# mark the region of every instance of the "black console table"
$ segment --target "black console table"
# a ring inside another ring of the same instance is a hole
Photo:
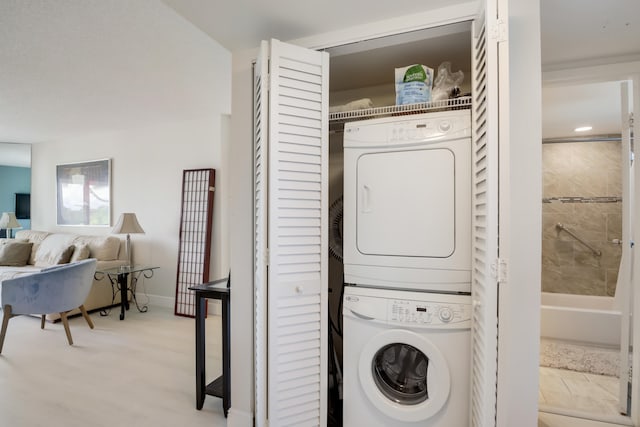
[[[205,396],[210,395],[222,398],[224,416],[227,417],[230,405],[230,301],[230,279],[225,278],[188,288],[196,293],[196,315],[195,322],[196,344],[196,407],[199,411],[203,406]],[[205,323],[207,299],[220,299],[222,304],[222,375],[207,385],[205,369]]]

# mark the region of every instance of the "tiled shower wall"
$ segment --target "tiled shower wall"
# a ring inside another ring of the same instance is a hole
[[[542,237],[542,290],[546,292],[614,296],[621,254],[621,245],[612,243],[613,239],[622,239],[621,203],[584,203],[552,201],[551,203],[542,203],[543,226]],[[564,197],[618,197],[622,196],[621,175],[621,144],[617,142],[579,142],[575,143],[548,143],[542,145],[543,163],[543,198]],[[567,233],[556,228],[556,223],[561,223],[603,254],[599,257]]]

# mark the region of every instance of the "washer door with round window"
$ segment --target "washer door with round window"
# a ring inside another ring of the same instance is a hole
[[[391,329],[378,334],[368,341],[361,354],[359,366],[359,376],[363,392],[375,407],[388,416],[399,421],[412,422],[427,420],[439,412],[447,402],[451,386],[449,367],[444,357],[438,348],[425,337],[406,330]]]

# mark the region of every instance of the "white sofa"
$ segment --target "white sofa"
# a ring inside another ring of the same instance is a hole
[[[78,261],[82,259],[93,258],[97,259],[97,270],[114,267],[127,264],[126,257],[125,241],[113,236],[94,236],[65,233],[52,233],[43,231],[27,230],[21,230],[16,233],[15,239],[8,240],[2,239],[1,245],[13,242],[31,243],[31,252],[25,265],[19,265],[23,262],[13,262],[14,265],[0,265],[0,287],[3,280],[39,271],[52,265]],[[100,280],[94,280],[92,288],[84,304],[87,311],[94,311],[120,302],[119,293],[112,302],[112,288],[108,278],[101,275]],[[47,319],[53,321],[59,319],[59,314],[55,313],[47,315]],[[77,314],[80,310],[74,310],[70,315]]]

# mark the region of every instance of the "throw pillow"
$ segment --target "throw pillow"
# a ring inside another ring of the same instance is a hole
[[[48,253],[47,256],[40,256],[42,255],[39,251],[35,266],[38,267],[45,267],[53,265],[70,263],[69,262],[75,249],[75,245],[70,245],[61,251]]]
[[[13,238],[15,239],[4,238],[0,238],[0,245],[2,245],[6,243],[15,242],[30,242],[26,239],[21,239]]]
[[[17,267],[26,265],[29,259],[31,253],[32,243],[20,242],[6,242],[0,245],[0,266],[15,266]]]
[[[118,254],[121,240],[117,237],[113,236],[78,236],[74,242],[77,244],[81,243],[89,245],[90,251],[90,257],[95,258],[99,261],[110,261],[118,259]]]
[[[34,265],[38,267],[44,267],[64,263],[68,263],[75,247],[72,242],[75,236],[71,234],[55,233],[48,236],[41,242],[39,247],[36,252]]]
[[[56,260],[55,264],[65,264],[69,263],[75,249],[75,245],[71,245],[62,252],[61,252]]]
[[[88,259],[90,254],[90,249],[88,245],[84,244],[75,244],[74,247],[73,255],[71,257],[70,261],[71,263],[86,259]]]
[[[36,261],[36,256],[41,243],[37,242],[34,242],[33,245],[30,257],[28,261],[28,264],[31,265],[35,265]]]

